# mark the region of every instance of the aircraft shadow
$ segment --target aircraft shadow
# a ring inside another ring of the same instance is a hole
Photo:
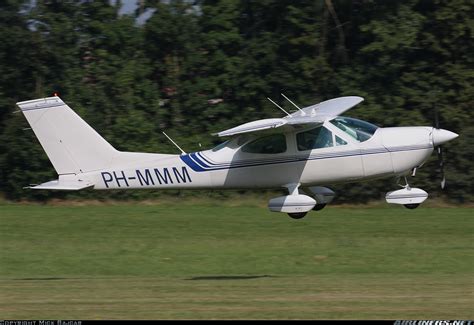
[[[51,281],[64,280],[68,280],[73,278],[54,277],[49,277],[47,278],[19,278],[13,279],[11,280],[20,281]]]
[[[246,280],[262,278],[266,278],[275,277],[271,275],[250,275],[248,276],[201,276],[184,279],[187,280],[193,281],[206,280]]]

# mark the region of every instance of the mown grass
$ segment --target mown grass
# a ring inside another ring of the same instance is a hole
[[[293,220],[282,214],[269,213],[265,208],[250,206],[233,207],[207,204],[183,205],[44,206],[5,204],[0,206],[0,318],[93,319],[306,319],[414,319],[472,319],[474,281],[472,270],[474,258],[472,208],[422,208],[412,211],[397,207],[359,208],[329,208],[309,215],[303,220]]]

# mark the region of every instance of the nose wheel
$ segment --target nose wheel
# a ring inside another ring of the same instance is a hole
[[[289,216],[294,219],[300,219],[304,217],[308,213],[306,212],[302,212],[298,213],[288,213]]]

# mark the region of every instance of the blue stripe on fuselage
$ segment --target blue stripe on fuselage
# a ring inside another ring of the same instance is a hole
[[[198,172],[207,171],[195,162],[191,158],[189,154],[185,154],[187,155],[181,155],[180,157],[182,161],[194,171]]]

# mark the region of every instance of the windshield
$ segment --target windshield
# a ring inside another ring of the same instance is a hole
[[[366,141],[366,140],[370,139],[378,128],[377,126],[367,122],[353,118],[345,117],[337,117],[329,122],[334,125],[356,140],[360,142]]]

